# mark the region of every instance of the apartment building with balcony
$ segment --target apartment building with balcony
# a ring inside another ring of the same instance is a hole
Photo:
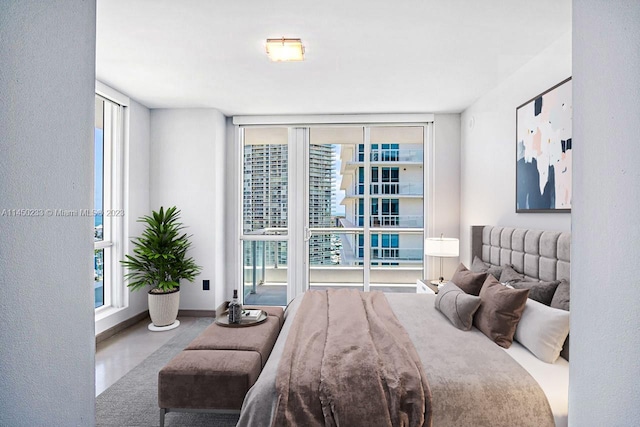
[[[408,143],[387,142],[389,143],[372,143],[370,147],[369,161],[365,163],[365,153],[364,144],[359,144],[356,150],[342,149],[341,160],[343,165],[341,189],[345,191],[345,197],[342,202],[345,208],[344,226],[363,227],[366,221],[365,192],[368,186],[369,198],[369,226],[372,230],[370,236],[370,258],[371,266],[402,266],[423,265],[422,234],[416,233],[396,232],[392,230],[411,228],[422,229],[424,224],[423,151],[423,144],[418,142]],[[365,241],[364,234],[359,234],[352,239],[353,256],[349,258],[354,265],[362,265],[364,261]],[[406,128],[415,131],[421,128]],[[369,173],[365,170],[368,162]]]

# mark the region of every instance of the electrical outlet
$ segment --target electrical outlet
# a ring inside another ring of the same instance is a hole
[[[210,280],[206,279],[204,279],[203,282],[203,290],[207,291],[210,290]]]

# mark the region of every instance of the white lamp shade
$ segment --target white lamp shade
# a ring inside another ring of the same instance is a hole
[[[459,240],[455,238],[433,237],[425,239],[425,243],[424,247],[425,251],[425,255],[429,256],[438,257],[459,257]]]

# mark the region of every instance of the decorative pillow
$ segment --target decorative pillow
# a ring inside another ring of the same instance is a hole
[[[559,283],[556,289],[550,304],[550,306],[556,308],[568,311],[570,310],[570,283],[563,279]]]
[[[467,294],[451,281],[440,287],[435,300],[435,308],[446,316],[449,320],[456,328],[467,331],[470,330],[473,323],[473,316],[481,303],[480,297]]]
[[[522,274],[515,271],[510,265],[504,265],[502,271],[502,272],[498,280],[503,283],[510,283],[516,281],[521,281],[525,280],[525,276]]]
[[[519,342],[528,349],[539,359],[547,363],[554,363],[558,358],[563,347],[563,344],[569,332],[569,312],[555,308],[549,307],[541,303],[529,298],[526,303],[525,307],[515,332],[514,339]]]
[[[547,282],[537,281],[529,281],[526,280],[522,281],[513,281],[509,283],[516,289],[530,289],[529,298],[548,306],[550,305],[560,281]]]
[[[468,269],[461,263],[454,274],[451,280],[456,285],[462,290],[468,294],[478,296],[485,280],[487,277],[487,272],[478,273],[474,273]]]
[[[526,304],[529,291],[528,289],[511,289],[503,285],[496,279],[492,276],[489,276],[482,287],[480,294],[481,304],[474,317],[474,325],[488,337],[501,347],[508,348],[511,346],[516,328]]]
[[[558,286],[555,292],[550,305],[551,307],[560,309],[568,311],[570,310],[570,283],[563,279]],[[567,360],[569,360],[569,335],[564,344],[563,349],[560,355]]]
[[[471,266],[471,271],[475,273],[479,273],[486,272],[492,275],[498,279],[501,275],[503,267],[496,266],[483,262],[479,257],[475,256]]]

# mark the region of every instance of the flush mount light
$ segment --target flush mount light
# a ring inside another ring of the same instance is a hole
[[[301,39],[282,38],[278,39],[267,39],[266,44],[266,51],[271,61],[300,61],[304,60],[304,47],[302,44]]]

